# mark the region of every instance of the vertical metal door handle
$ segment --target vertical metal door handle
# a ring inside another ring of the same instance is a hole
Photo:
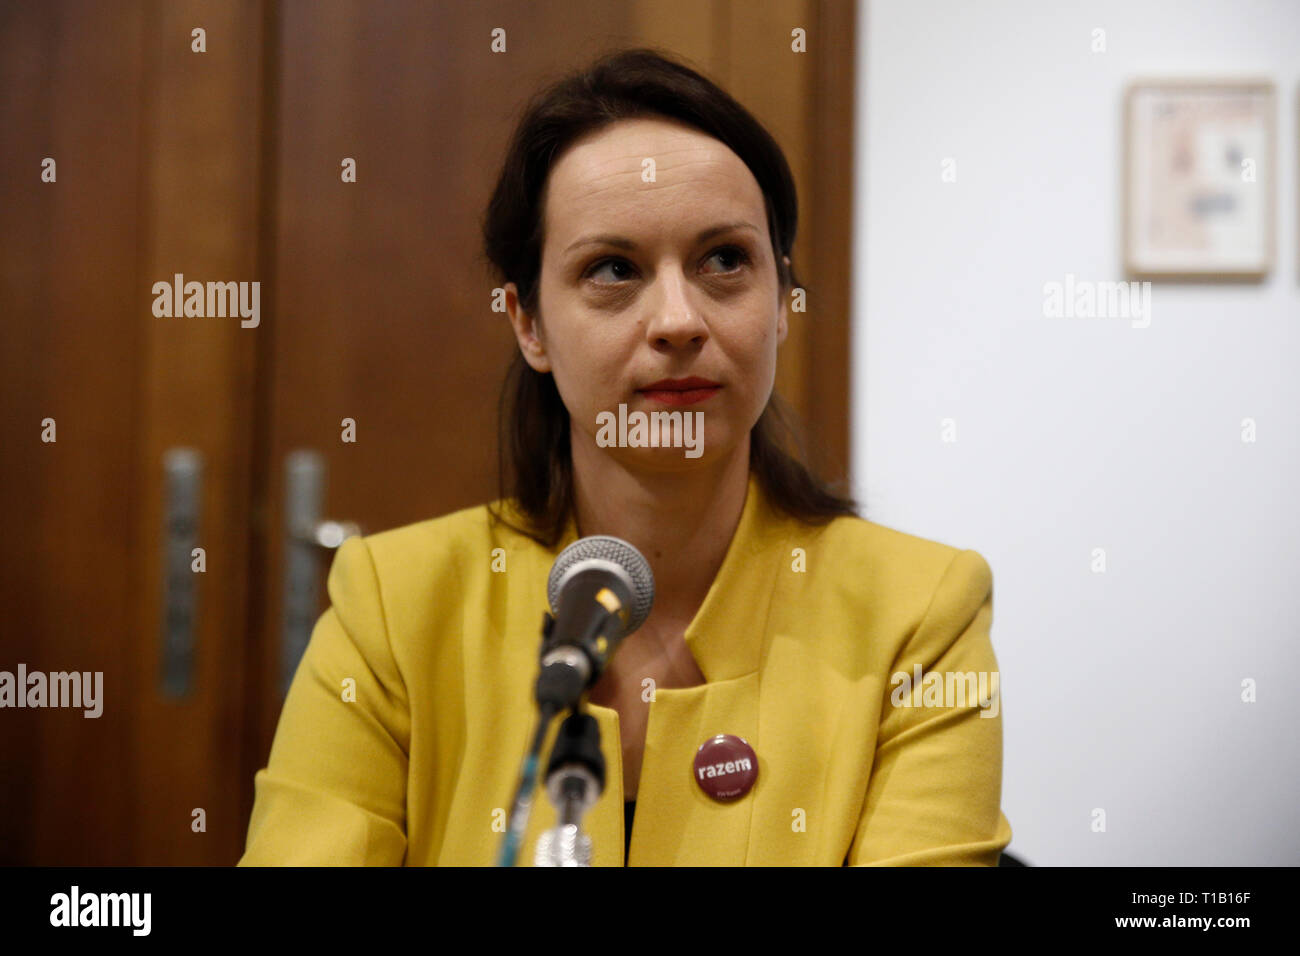
[[[286,694],[310,638],[312,629],[321,612],[319,589],[320,571],[323,558],[348,538],[363,533],[356,523],[320,519],[320,513],[325,492],[326,472],[321,454],[308,450],[298,450],[289,454],[286,463],[285,509],[284,586],[282,626],[281,692]]]
[[[199,575],[192,568],[193,549],[197,547],[201,501],[203,455],[193,448],[170,448],[163,455],[164,483],[163,542],[163,589],[160,675],[162,693],[173,698],[183,698],[193,693],[197,588]]]

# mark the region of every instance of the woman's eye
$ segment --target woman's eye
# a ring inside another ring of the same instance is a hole
[[[724,267],[723,272],[730,272],[735,270],[749,262],[749,258],[743,249],[733,246],[727,246],[714,251],[709,258],[722,257],[734,261],[735,265],[730,268]]]
[[[625,260],[619,259],[606,259],[597,263],[589,269],[586,275],[587,278],[592,278],[599,272],[607,267],[612,268],[617,267],[623,270],[629,269],[629,265]],[[613,278],[618,279],[626,278],[626,275],[615,274]]]

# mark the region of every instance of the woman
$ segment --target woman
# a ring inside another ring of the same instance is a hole
[[[996,864],[1012,833],[1000,810],[1001,728],[991,643],[991,571],[979,554],[903,534],[860,518],[777,442],[773,387],[778,348],[786,335],[797,210],[793,181],[779,146],[741,106],[707,79],[649,50],[616,53],[538,95],[517,128],[484,223],[486,254],[504,280],[505,304],[519,345],[503,401],[503,493],[496,503],[344,543],[329,576],[331,606],[318,623],[287,697],[267,768],[256,775],[256,798],[243,863],[492,864],[497,856],[530,731],[548,572],[557,554],[577,537],[607,533],[629,541],[648,559],[657,588],[649,619],[621,647],[589,694],[607,765],[605,793],[583,821],[598,865]],[[684,413],[656,447],[609,424],[657,412]],[[539,791],[519,859],[526,862],[556,815]],[[943,694],[953,675],[992,676],[994,691],[956,703]]]

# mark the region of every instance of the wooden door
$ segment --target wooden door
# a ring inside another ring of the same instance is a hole
[[[217,863],[229,860],[240,815],[239,784],[247,770],[240,744],[251,702],[243,685],[252,439],[251,383],[256,339],[231,319],[154,316],[152,284],[180,273],[198,280],[255,280],[262,8],[254,2],[213,5],[198,2],[106,4],[62,1],[0,6],[1,125],[5,137],[0,206],[0,360],[3,364],[1,496],[10,518],[0,582],[7,617],[0,646],[0,670],[102,674],[102,715],[88,719],[80,709],[0,710],[0,862],[49,865]],[[205,552],[204,570],[193,572],[194,616],[181,693],[163,685],[163,456],[176,447],[192,449],[204,458],[196,542]],[[207,50],[195,51],[190,32],[199,25],[208,32]]]

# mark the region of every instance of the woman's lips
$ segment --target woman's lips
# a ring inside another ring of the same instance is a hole
[[[721,386],[680,389],[644,389],[639,392],[652,400],[671,406],[683,406],[692,405],[707,400],[721,390]]]

